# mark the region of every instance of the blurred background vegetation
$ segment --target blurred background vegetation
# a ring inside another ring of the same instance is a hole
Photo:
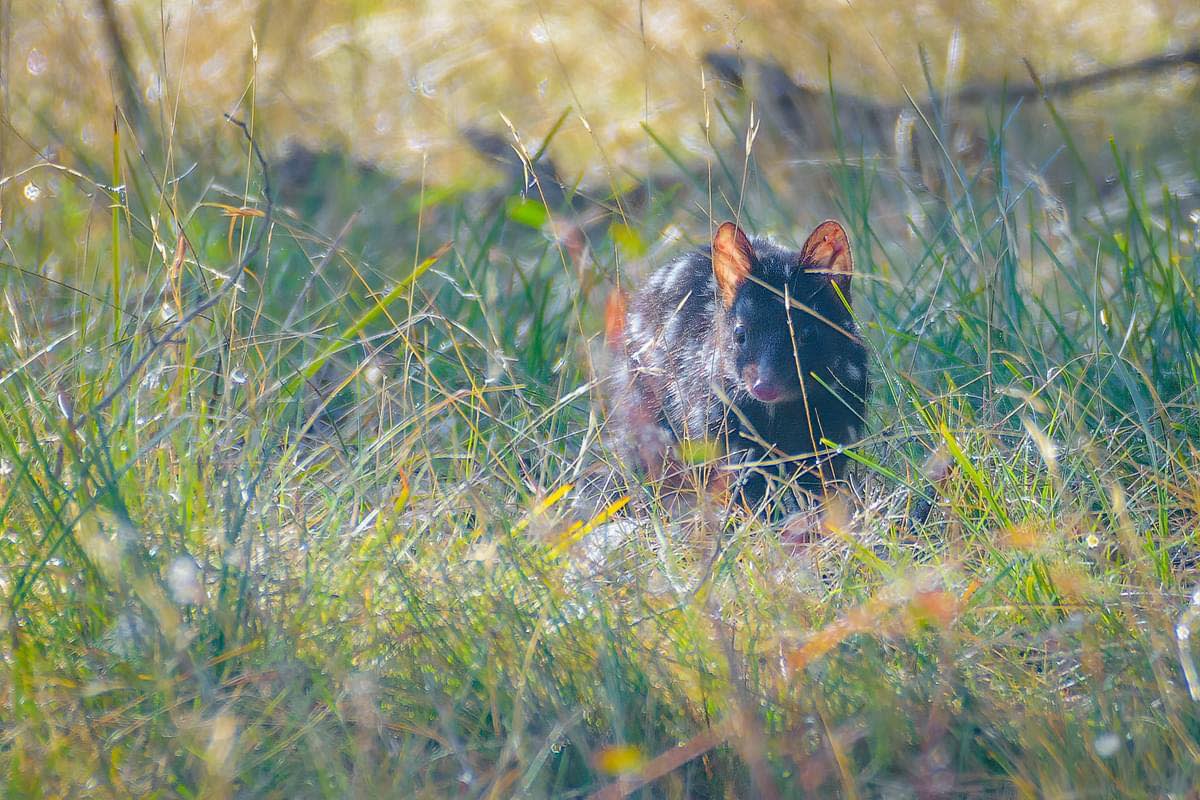
[[[706,155],[704,55],[717,51],[773,59],[797,82],[824,90],[829,86],[891,105],[973,84],[1028,83],[1025,58],[1046,78],[1072,77],[1149,56],[1192,48],[1200,35],[1200,12],[1190,2],[975,2],[651,3],[499,2],[495,3],[275,2],[40,2],[8,0],[4,34],[7,119],[38,149],[55,148],[73,157],[107,161],[113,104],[138,105],[158,132],[172,130],[176,146],[201,155],[218,144],[222,113],[246,113],[251,106],[273,153],[292,140],[313,149],[336,149],[405,179],[478,184],[480,163],[466,154],[458,131],[469,126],[499,127],[502,112],[532,141],[540,141],[564,111],[570,111],[550,149],[567,174],[593,185],[654,170],[664,158],[642,129],[650,126],[673,147],[698,160]],[[1196,91],[1194,72],[1170,71],[1147,83],[1127,82],[1071,98],[1067,110],[1078,138],[1102,146],[1109,135],[1131,142],[1154,136],[1189,136]],[[5,131],[9,164],[17,167],[34,156]],[[724,144],[731,134],[721,126],[710,126],[711,136]],[[106,21],[105,7],[113,8],[117,37]]]
[[[1200,11],[1194,3],[625,3],[0,1],[0,795],[195,797],[723,797],[1194,796],[1200,776],[1200,681],[1191,653],[1200,513],[1200,254]],[[612,467],[595,367],[604,300],[732,217],[795,246],[821,218],[842,218],[855,244],[855,306],[870,350],[874,390],[868,436],[845,446],[859,466],[852,492],[833,503],[816,536],[746,518],[664,513],[654,485],[629,475],[628,495],[593,509],[575,499],[596,466]],[[932,492],[933,514],[914,524],[906,509]]]

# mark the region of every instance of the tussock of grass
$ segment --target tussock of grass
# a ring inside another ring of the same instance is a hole
[[[992,132],[983,162],[942,164],[944,195],[909,191],[846,148],[832,165],[829,192],[807,201],[845,219],[856,243],[856,302],[872,351],[875,390],[869,438],[845,445],[860,464],[854,492],[837,503],[815,543],[790,547],[760,521],[671,518],[635,485],[637,515],[580,531],[566,486],[586,483],[589,467],[607,461],[588,360],[609,285],[644,274],[645,264],[706,235],[709,203],[718,217],[740,207],[747,227],[788,236],[808,227],[750,154],[710,153],[711,177],[690,173],[612,226],[588,223],[586,256],[570,248],[571,213],[503,195],[409,186],[317,156],[296,176],[276,160],[277,202],[248,148],[238,162],[202,162],[199,180],[181,181],[186,158],[117,158],[120,191],[63,172],[49,198],[5,234],[0,286],[0,623],[0,759],[6,796],[581,797],[623,779],[654,797],[1130,795],[1188,792],[1199,778],[1200,714],[1185,669],[1197,528],[1198,235],[1194,207],[1112,151],[1124,204],[1106,207],[1055,197],[1034,173],[1007,163],[1004,130]],[[903,520],[931,453],[944,464],[935,510],[923,526]],[[228,150],[246,141],[229,125]]]

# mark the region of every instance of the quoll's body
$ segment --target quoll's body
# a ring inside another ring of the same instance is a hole
[[[686,440],[717,442],[730,462],[740,466],[734,473],[739,497],[756,507],[766,494],[770,475],[794,480],[794,485],[818,497],[842,473],[846,458],[821,442],[851,443],[861,436],[867,390],[866,354],[850,309],[851,254],[845,232],[835,221],[821,224],[798,253],[761,238],[748,239],[733,222],[719,227],[711,247],[689,253],[657,270],[629,302],[609,307],[608,341],[614,352],[612,382],[616,447],[641,468],[655,474],[675,462],[675,445]]]

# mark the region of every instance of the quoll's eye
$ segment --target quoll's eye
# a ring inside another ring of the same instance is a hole
[[[744,345],[746,339],[745,326],[739,323],[734,327],[734,335],[735,343],[739,346]]]

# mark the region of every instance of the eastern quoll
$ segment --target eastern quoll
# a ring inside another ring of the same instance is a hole
[[[719,226],[710,246],[684,255],[658,269],[628,301],[614,294],[606,325],[613,366],[610,376],[616,449],[641,469],[660,476],[679,464],[679,443],[698,440],[718,444],[731,471],[735,496],[753,508],[767,509],[768,483],[779,477],[809,495],[819,497],[843,474],[846,458],[827,443],[850,444],[861,436],[868,390],[866,353],[850,308],[852,259],[848,238],[840,223],[828,221],[818,226],[798,253],[758,237],[750,239],[731,221]],[[795,508],[794,500],[785,500],[783,508]]]

